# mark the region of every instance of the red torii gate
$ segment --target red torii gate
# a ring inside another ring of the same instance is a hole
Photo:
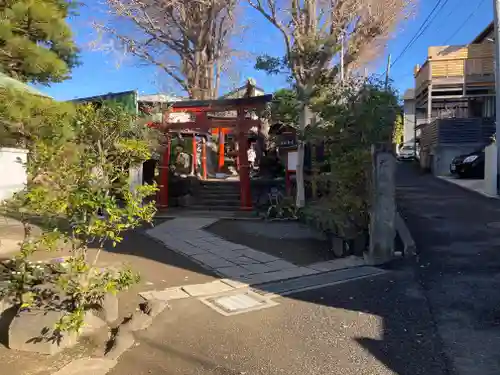
[[[245,98],[214,100],[197,100],[179,101],[171,103],[169,110],[163,117],[163,126],[166,132],[183,130],[184,131],[209,133],[213,128],[234,128],[238,143],[241,210],[252,210],[252,201],[250,187],[250,179],[249,175],[250,169],[247,156],[248,131],[253,127],[257,127],[260,131],[261,124],[260,120],[254,120],[246,117],[247,111],[253,111],[263,109],[266,104],[272,100],[272,94]],[[160,171],[159,207],[168,207],[168,181],[171,147],[171,139],[167,137],[167,146],[162,159],[162,165]],[[169,122],[169,113],[180,113],[193,113],[196,120],[188,122]],[[237,117],[209,117],[208,113],[220,113],[229,111],[237,111]],[[204,145],[202,155],[203,170],[206,170],[206,150]],[[195,147],[195,139],[193,133],[193,144]],[[196,153],[192,157],[196,161]],[[219,145],[220,150],[223,146]]]

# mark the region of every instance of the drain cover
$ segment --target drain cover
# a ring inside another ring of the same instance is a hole
[[[215,298],[212,302],[219,307],[230,313],[241,310],[245,310],[263,305],[265,302],[257,300],[251,297],[246,294],[238,294],[238,295],[219,297],[220,298]]]
[[[234,315],[257,310],[278,305],[277,303],[269,299],[264,298],[257,294],[250,291],[200,298],[203,303],[215,310],[221,314],[227,316]]]

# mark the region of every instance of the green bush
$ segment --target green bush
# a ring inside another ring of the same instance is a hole
[[[136,117],[118,106],[104,106],[81,105],[61,118],[61,133],[57,134],[57,125],[51,131],[56,131],[56,138],[51,138],[33,128],[26,139],[30,153],[28,165],[28,186],[5,205],[6,214],[20,214],[24,225],[26,234],[17,257],[4,265],[10,282],[5,293],[16,300],[22,308],[47,308],[47,303],[53,298],[47,298],[47,288],[39,287],[48,283],[50,292],[59,296],[57,308],[67,312],[56,328],[62,330],[81,330],[86,310],[99,303],[106,293],[115,293],[127,287],[137,280],[137,276],[129,269],[114,271],[97,269],[96,264],[101,251],[108,242],[114,246],[121,241],[123,232],[151,221],[155,213],[155,202],[143,203],[144,199],[156,192],[156,186],[139,186],[132,190],[129,181],[129,168],[150,158],[151,150],[150,140],[155,131],[142,126]],[[27,260],[36,251],[55,251],[70,245],[72,255],[58,265],[33,265]],[[35,111],[25,117],[24,123],[44,122],[45,111]],[[33,218],[42,223],[42,234],[34,237],[30,222]],[[94,259],[88,259],[88,250],[90,246],[99,248]],[[68,124],[62,119],[69,119]]]

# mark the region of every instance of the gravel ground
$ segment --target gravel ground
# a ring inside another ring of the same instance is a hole
[[[244,245],[255,249],[284,259],[298,265],[308,265],[317,262],[334,259],[334,257],[329,250],[329,245],[325,238],[319,233],[298,222],[278,222],[225,220],[221,220],[206,228],[206,230],[232,242]]]

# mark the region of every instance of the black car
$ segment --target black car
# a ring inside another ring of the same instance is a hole
[[[450,165],[450,171],[453,175],[457,175],[462,178],[484,178],[485,156],[485,152],[484,147],[471,153],[455,157]]]

